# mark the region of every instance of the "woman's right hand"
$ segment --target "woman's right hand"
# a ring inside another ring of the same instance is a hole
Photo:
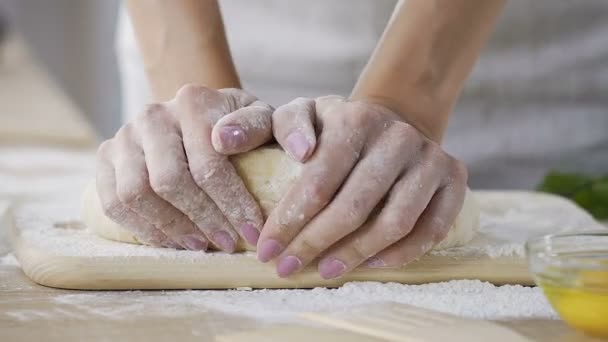
[[[274,109],[241,89],[214,90],[200,86],[188,85],[181,88],[171,101],[149,105],[135,120],[122,127],[114,137],[101,144],[97,153],[97,188],[104,214],[127,229],[145,244],[194,250],[206,250],[210,242],[218,248],[227,252],[234,252],[239,236],[255,247],[264,222],[259,206],[244,185],[227,156],[256,148],[272,138],[271,117]]]

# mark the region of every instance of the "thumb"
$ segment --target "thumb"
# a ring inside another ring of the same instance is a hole
[[[274,135],[277,141],[292,158],[300,162],[304,162],[311,156],[314,151],[316,143],[316,138],[314,126],[316,117],[315,102],[313,99],[303,98],[297,98],[291,102],[280,107],[273,113],[273,125]]]
[[[212,130],[212,145],[217,152],[226,155],[236,154],[248,151],[260,146],[272,139],[272,117],[273,109],[271,106],[259,101],[255,101],[249,105],[239,109],[224,116],[216,122]]]

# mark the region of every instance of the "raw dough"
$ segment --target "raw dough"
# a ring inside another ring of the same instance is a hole
[[[238,172],[243,179],[247,187],[259,203],[265,216],[267,216],[300,173],[302,165],[288,157],[279,147],[270,146],[259,148],[253,151],[233,157],[232,160]],[[83,201],[83,218],[88,228],[100,236],[108,239],[132,243],[139,243],[131,233],[105,216],[102,211],[98,196],[96,192],[95,183],[91,182],[85,190]],[[456,219],[446,238],[434,248],[435,250],[464,245],[472,239],[479,226],[479,208],[471,192],[468,188],[462,210]],[[246,245],[240,242],[239,249],[244,250]]]

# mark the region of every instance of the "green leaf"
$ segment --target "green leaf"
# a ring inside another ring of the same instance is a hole
[[[572,196],[580,189],[588,185],[592,180],[588,177],[580,174],[572,173],[562,173],[553,171],[546,175],[542,183],[538,186],[538,190],[541,191],[552,193],[564,196]]]
[[[544,178],[542,183],[538,186],[538,190],[563,196],[572,200],[587,211],[596,218],[601,220],[608,219],[608,175],[596,178],[574,173],[563,173],[552,171]]]

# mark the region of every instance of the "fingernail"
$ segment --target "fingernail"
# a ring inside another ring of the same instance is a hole
[[[263,242],[258,250],[258,260],[262,262],[267,262],[271,260],[280,254],[282,247],[277,240],[268,240]]]
[[[346,269],[346,265],[341,261],[335,258],[328,258],[322,260],[319,264],[319,272],[322,278],[326,279],[330,279],[335,278],[343,274]]]
[[[304,159],[310,147],[308,141],[302,133],[296,131],[292,133],[286,138],[286,142],[287,148],[290,154],[294,157],[301,161]]]
[[[386,263],[381,259],[375,256],[366,260],[366,265],[371,268],[379,268],[386,267]]]
[[[206,250],[208,246],[208,242],[205,240],[201,240],[203,239],[193,235],[186,235],[181,238],[181,243],[182,241],[183,246],[190,250],[197,251]]]
[[[169,240],[162,243],[163,248],[164,247],[178,249],[182,249],[184,248],[177,243],[173,241]]]
[[[246,241],[251,245],[256,246],[259,238],[260,233],[259,232],[252,224],[248,223],[245,223],[241,228],[241,232]]]
[[[225,126],[220,129],[220,139],[224,147],[229,147],[233,148],[241,145],[245,142],[246,138],[244,130],[238,126]]]
[[[288,256],[280,260],[277,267],[277,272],[279,276],[283,278],[287,277],[291,274],[299,269],[303,265],[300,259],[294,256]]]
[[[236,247],[236,243],[235,241],[229,233],[219,230],[221,231],[217,231],[212,234],[212,239],[215,244],[222,250],[230,253],[234,252],[234,251]]]

